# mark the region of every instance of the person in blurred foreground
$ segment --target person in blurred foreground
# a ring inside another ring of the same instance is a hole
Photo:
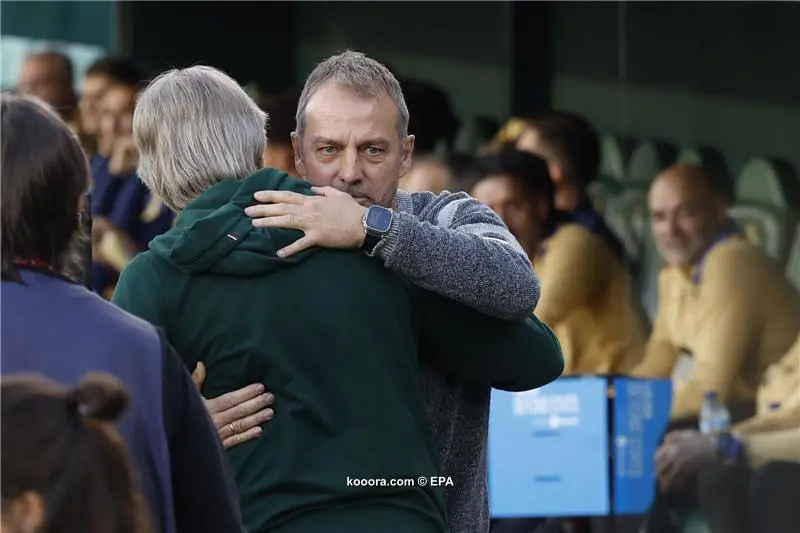
[[[112,424],[118,421],[129,404],[129,397],[119,381],[108,375],[87,375],[75,388],[67,389],[50,380],[34,375],[5,376],[0,383],[0,396],[2,400],[2,483],[2,529],[7,533],[153,533],[144,499],[136,490],[135,475],[122,442]]]
[[[195,67],[163,73],[142,93],[134,117],[134,136],[140,152],[140,177],[179,215],[174,228],[151,243],[124,271],[112,301],[163,329],[190,369],[200,360],[209,368],[204,391],[215,396],[260,380],[276,397],[276,415],[260,438],[229,450],[247,526],[251,533],[373,532],[380,529],[400,533],[440,533],[448,530],[441,486],[392,480],[439,476],[437,456],[418,384],[418,345],[435,347],[435,364],[450,376],[513,390],[535,388],[556,378],[562,370],[560,348],[553,334],[533,317],[517,322],[493,319],[434,294],[418,291],[360,251],[311,249],[286,258],[279,251],[303,238],[300,230],[257,229],[245,213],[258,191],[269,190],[302,197],[314,195],[309,184],[274,169],[259,169],[265,143],[265,115],[235,81],[212,67]],[[387,484],[375,486],[373,479],[385,479]]]
[[[346,51],[323,60],[307,78],[296,112],[296,130],[292,135],[296,166],[302,177],[315,187],[316,196],[296,195],[281,191],[260,191],[254,196],[260,203],[245,209],[256,227],[302,230],[303,238],[282,249],[285,258],[311,247],[363,250],[376,263],[417,286],[466,305],[490,317],[513,321],[523,320],[533,312],[539,299],[539,281],[523,249],[494,211],[462,192],[434,194],[430,192],[407,193],[397,188],[415,152],[416,137],[409,134],[410,116],[398,81],[385,66],[360,52]],[[435,365],[436,351],[431,358],[422,353],[419,378],[443,473],[453,478],[453,484],[444,488],[451,533],[475,533],[489,530],[486,451],[491,391],[485,380],[459,380]],[[365,231],[365,213],[384,213],[382,228],[373,221],[368,236]]]
[[[109,304],[68,277],[79,232],[83,198],[89,184],[87,161],[73,133],[45,103],[34,99],[4,95],[0,99],[1,129],[14,135],[2,135],[0,231],[1,235],[2,283],[0,298],[3,327],[0,343],[3,373],[38,373],[62,383],[73,383],[88,371],[107,371],[122,381],[132,397],[132,408],[118,425],[135,465],[140,488],[148,503],[155,527],[162,533],[193,531],[224,533],[243,531],[235,492],[219,442],[204,405],[181,361],[155,328]]]

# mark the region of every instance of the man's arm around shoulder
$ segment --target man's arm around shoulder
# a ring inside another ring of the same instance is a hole
[[[525,252],[501,220],[491,209],[464,193],[443,192],[439,196],[426,192],[410,194],[398,190],[396,210],[390,231],[376,247],[375,252],[388,267],[403,275],[417,285],[469,306],[485,314],[503,319],[520,319],[530,314],[538,302],[540,291],[539,281]]]
[[[206,533],[244,533],[237,488],[234,482],[219,438],[203,402],[182,362],[160,332],[163,360],[164,422],[170,456],[174,508],[178,531],[202,531]]]

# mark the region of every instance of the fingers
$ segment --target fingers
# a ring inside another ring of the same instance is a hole
[[[206,369],[204,363],[198,362],[195,369],[192,373],[191,377],[198,391],[200,391],[206,377]]]
[[[214,415],[235,407],[264,393],[264,387],[261,383],[256,383],[229,393],[224,394],[216,398],[206,400],[206,406],[210,414]]]
[[[237,434],[233,436],[226,438],[222,440],[223,448],[227,450],[232,447],[254,439],[260,436],[263,430],[259,427],[255,427],[243,433]]]
[[[274,227],[290,229],[303,229],[305,226],[303,217],[295,214],[286,214],[288,215],[273,216],[269,216],[265,218],[254,218],[252,222],[253,226],[263,228],[270,227]]]
[[[233,436],[245,433],[271,420],[274,416],[274,411],[271,409],[263,409],[251,415],[237,419],[233,422],[222,425],[218,431],[220,437],[224,440]]]
[[[254,194],[254,198],[258,201],[264,203],[285,203],[297,205],[302,205],[308,198],[308,196],[293,192],[287,191],[278,191],[266,190],[257,192]]]
[[[298,206],[286,203],[270,203],[268,204],[258,204],[250,206],[244,209],[246,215],[252,218],[272,217],[286,214],[297,213]]]
[[[282,258],[289,257],[304,250],[312,247],[316,244],[316,240],[307,235],[297,240],[288,246],[278,251],[277,255]]]
[[[272,394],[266,393],[239,404],[231,408],[212,415],[215,425],[220,431],[228,425],[233,424],[233,431],[238,433],[247,428],[239,426],[242,421],[249,416],[256,414],[267,409],[273,403],[274,399]],[[265,417],[268,413],[263,413]]]
[[[311,188],[311,191],[318,195],[323,196],[347,195],[343,192],[338,190],[333,187],[328,186],[322,187],[317,187],[315,186]]]

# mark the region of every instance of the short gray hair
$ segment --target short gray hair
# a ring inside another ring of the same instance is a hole
[[[206,66],[195,66],[190,68],[172,70],[159,75],[141,94],[135,109],[133,121],[134,141],[140,153],[139,175],[143,182],[173,210],[180,211],[205,191],[226,178],[244,179],[258,170],[266,144],[266,115],[234,80],[219,70]]]
[[[377,61],[359,52],[348,50],[331,57],[318,64],[307,79],[299,99],[296,116],[296,132],[301,138],[305,125],[305,113],[309,100],[320,87],[329,82],[333,82],[352,89],[358,94],[366,98],[374,98],[383,92],[391,98],[398,110],[396,125],[400,139],[404,141],[408,134],[409,112],[399,82],[389,69]]]

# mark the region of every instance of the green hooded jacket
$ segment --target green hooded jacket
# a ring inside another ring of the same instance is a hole
[[[137,256],[122,273],[112,301],[163,330],[190,370],[201,360],[209,370],[203,393],[210,398],[260,381],[275,396],[275,418],[264,425],[261,437],[227,451],[239,490],[245,524],[250,532],[366,532],[390,521],[396,533],[441,533],[447,528],[441,487],[422,486],[415,480],[438,475],[437,456],[418,383],[419,353],[430,354],[431,363],[466,380],[485,382],[514,391],[535,388],[555,379],[564,368],[559,344],[551,331],[534,318],[519,322],[498,321],[439,296],[416,289],[363,252],[313,249],[283,260],[275,252],[302,236],[300,231],[256,228],[242,210],[254,202],[253,193],[266,189],[311,194],[309,185],[276,170],[265,169],[244,180],[225,180],[205,192],[180,214],[173,229],[150,242],[150,250]]]

